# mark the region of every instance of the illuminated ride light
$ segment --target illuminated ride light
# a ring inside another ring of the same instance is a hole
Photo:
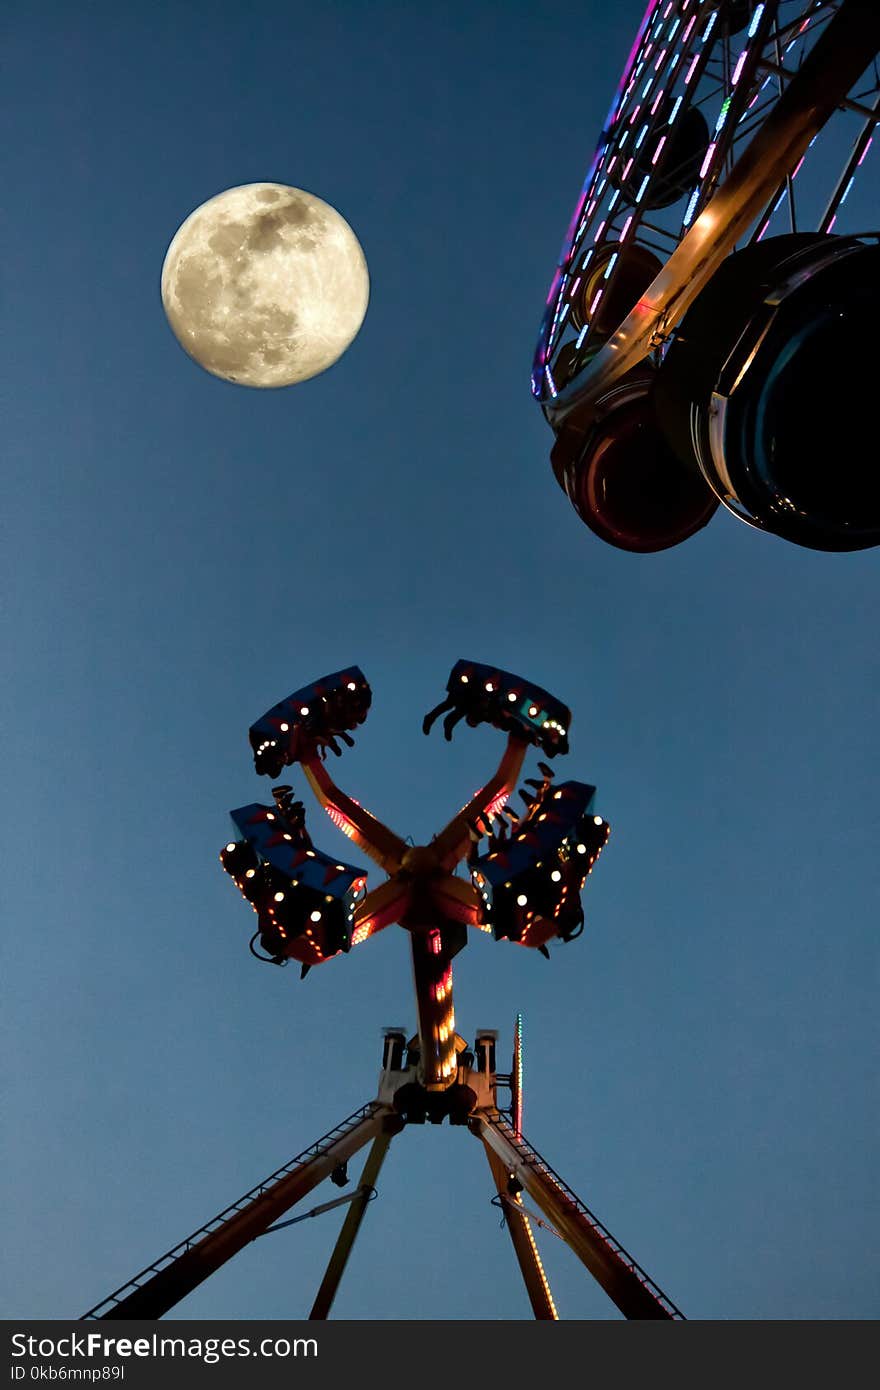
[[[231,819],[242,839],[227,845],[221,853],[221,863],[258,915],[260,945],[270,960],[280,964],[292,958],[309,967],[350,949],[352,944],[353,916],[366,882],[364,871],[315,850],[303,827],[284,819],[279,809],[254,803],[231,812]]]
[[[539,747],[551,757],[568,751],[567,735],[571,720],[570,710],[546,691],[509,672],[462,659],[453,668],[448,681],[446,697],[423,720],[423,731],[427,734],[440,714],[446,712],[443,724],[445,738],[451,740],[454,727],[463,720],[471,727],[484,723]]]
[[[347,816],[335,806],[331,805],[327,805],[325,809],[328,816],[334,825],[339,829],[349,838],[353,838],[356,832],[354,826]]]
[[[369,685],[359,668],[351,667],[327,676],[297,691],[271,709],[250,727],[249,735],[257,774],[277,777],[283,768],[316,751],[323,755],[327,748],[339,755],[338,738],[351,746],[350,732],[364,722],[370,707],[372,695]]]
[[[523,1017],[521,1013],[517,1013],[515,1022],[513,1058],[511,1073],[511,1117],[512,1127],[517,1138],[522,1137],[523,1119]]]
[[[786,0],[786,4],[735,0],[675,2],[667,20],[656,5],[647,8],[574,211],[552,280],[534,361],[532,387],[558,437],[551,456],[557,480],[586,524],[605,541],[630,551],[649,552],[679,544],[707,524],[720,503],[752,525],[814,549],[847,550],[877,544],[880,509],[857,438],[869,435],[871,422],[857,405],[880,363],[867,317],[845,310],[855,355],[863,354],[854,391],[836,359],[820,391],[835,402],[829,416],[848,438],[842,501],[827,469],[811,462],[796,479],[769,480],[770,463],[784,434],[795,444],[798,428],[776,432],[773,445],[757,438],[758,405],[737,437],[733,409],[725,406],[725,443],[696,440],[709,429],[700,421],[692,448],[670,438],[654,394],[672,389],[663,379],[668,355],[683,358],[677,347],[684,314],[696,296],[712,296],[712,279],[735,243],[722,238],[750,197],[742,238],[760,243],[780,218],[809,227],[793,187],[824,125],[856,116],[860,124],[838,176],[844,135],[813,158],[804,188],[813,200],[817,183],[830,184],[825,211],[811,222],[824,237],[834,232],[880,118],[880,9],[836,0]],[[822,375],[807,366],[810,350],[796,327],[790,345],[775,335],[776,358],[761,352],[763,369],[777,380],[776,411],[786,390],[808,402],[817,396],[804,388]],[[873,303],[878,283],[877,263],[867,255],[860,262],[866,299]],[[751,163],[772,173],[749,184],[749,152],[769,121],[765,146]],[[815,437],[827,458],[840,451],[820,428]],[[800,384],[786,364],[789,347],[806,375]],[[685,241],[691,249],[664,278],[667,262]],[[714,212],[734,176],[740,177],[721,214]],[[711,260],[703,251],[708,236],[720,247]],[[820,338],[804,328],[818,359]],[[808,443],[809,418],[799,428]],[[701,450],[711,462],[697,465]],[[747,389],[757,390],[754,370]]]
[[[490,850],[471,863],[472,882],[484,905],[483,916],[497,939],[505,938],[527,947],[542,948],[553,938],[571,942],[584,929],[580,893],[611,831],[605,820],[593,813],[594,786],[569,781],[556,785],[549,782],[527,805],[524,814],[511,827],[509,838],[490,843]]]
[[[631,233],[638,238],[643,216],[674,207],[697,186],[697,197],[707,192],[709,129],[721,130],[730,112],[736,123],[742,117],[753,83],[736,90],[744,71],[750,72],[766,34],[767,20],[753,46],[751,32],[734,55],[732,78],[722,72],[732,37],[740,34],[752,16],[753,6],[736,0],[694,0],[693,5],[683,6],[663,34],[663,45],[655,51],[658,34],[643,22],[620,83],[566,237],[548,298],[549,309],[541,329],[533,374],[533,393],[541,400],[546,373],[551,372],[557,396],[564,386],[554,359],[564,345],[564,303],[571,270],[589,243],[595,248]],[[573,373],[567,363],[569,380],[587,367],[589,356],[581,356]],[[591,324],[586,340],[606,336],[606,329]],[[666,229],[667,236],[682,235],[681,216]],[[626,151],[631,131],[637,131],[632,154]],[[718,89],[723,116],[712,110]],[[614,210],[619,194],[625,195],[616,216]],[[636,302],[631,298],[622,317]],[[652,75],[642,79],[649,66]]]

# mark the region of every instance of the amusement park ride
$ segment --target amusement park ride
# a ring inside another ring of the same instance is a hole
[[[880,303],[880,233],[840,234],[843,210],[880,118],[880,3],[867,0],[650,0],[571,219],[551,284],[532,373],[532,389],[557,437],[550,456],[555,475],[582,520],[605,541],[629,551],[657,551],[684,541],[709,521],[720,503],[750,525],[806,547],[832,551],[856,550],[880,544],[880,480],[864,442],[873,437]]]
[[[720,503],[751,525],[810,548],[846,552],[880,544],[880,475],[864,454],[878,372],[876,324],[880,318],[880,233],[841,234],[837,221],[880,119],[880,2],[870,0],[650,0],[573,216],[550,289],[531,384],[556,437],[551,457],[555,475],[582,519],[603,539],[628,551],[656,551],[681,542],[707,523]],[[386,1030],[378,1096],[84,1315],[91,1319],[159,1318],[253,1239],[284,1224],[278,1219],[326,1177],[343,1186],[350,1157],[372,1144],[358,1188],[305,1214],[351,1203],[310,1316],[326,1318],[390,1142],[408,1124],[450,1120],[482,1141],[536,1319],[557,1318],[522,1197],[525,1192],[627,1318],[681,1319],[681,1313],[522,1136],[521,1023],[509,1075],[496,1070],[496,1033],[483,1030],[470,1048],[455,1030],[452,963],[473,928],[546,953],[549,940],[572,941],[584,927],[580,894],[610,830],[593,808],[594,787],[557,781],[543,762],[518,815],[508,806],[530,745],[549,758],[568,751],[569,711],[545,691],[512,674],[464,660],[451,671],[446,698],[424,720],[425,733],[442,713],[447,739],[457,722],[490,723],[508,737],[498,770],[428,845],[411,846],[335,785],[323,760],[367,717],[371,690],[356,666],[300,690],[267,713],[249,730],[256,771],[275,779],[296,763],[329,817],[387,876],[368,893],[365,871],[316,850],[290,785],[274,786],[272,805],[250,804],[231,812],[236,834],[221,853],[221,864],[258,916],[251,952],[278,966],[297,961],[303,974],[397,922],[410,934],[418,1031]],[[498,1105],[498,1086],[509,1087],[510,1105]]]
[[[387,1029],[378,1096],[83,1316],[90,1319],[159,1318],[249,1242],[274,1228],[283,1214],[326,1177],[343,1186],[347,1160],[371,1140],[372,1146],[357,1190],[307,1214],[352,1202],[310,1316],[326,1318],[392,1137],[408,1124],[441,1121],[467,1127],[483,1144],[536,1319],[558,1317],[521,1196],[525,1191],[628,1319],[681,1318],[681,1313],[522,1136],[521,1019],[517,1020],[512,1071],[504,1076],[496,1068],[496,1032],[481,1030],[471,1049],[455,1030],[452,963],[471,927],[545,953],[550,940],[572,941],[583,930],[582,889],[609,835],[609,826],[593,809],[595,787],[575,781],[555,782],[550,766],[539,761],[540,778],[527,779],[520,813],[509,805],[529,747],[535,746],[550,758],[567,751],[571,712],[547,692],[509,672],[462,660],[451,671],[445,699],[423,720],[425,734],[441,713],[447,740],[458,722],[490,724],[508,736],[496,773],[427,845],[411,846],[336,785],[323,760],[365,720],[371,701],[370,686],[355,666],[299,690],[266,713],[249,731],[256,771],[274,778],[295,762],[330,818],[387,876],[368,893],[365,871],[320,852],[307,831],[304,807],[287,784],[273,787],[273,804],[250,804],[230,813],[238,835],[221,850],[221,864],[258,916],[251,951],[278,966],[298,961],[302,973],[360,945],[392,923],[400,923],[410,937],[418,1026],[415,1036]],[[510,1107],[498,1105],[498,1085],[510,1087]],[[454,872],[464,859],[470,881]]]

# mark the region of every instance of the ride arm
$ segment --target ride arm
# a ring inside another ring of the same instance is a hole
[[[444,870],[450,874],[465,855],[471,842],[469,826],[478,820],[496,816],[514,792],[530,743],[515,734],[510,734],[506,748],[495,774],[461,811],[453,818],[434,840],[433,847]]]
[[[405,842],[376,818],[338,788],[316,752],[302,757],[301,766],[315,796],[334,824],[391,876],[399,871],[407,847]]]
[[[353,924],[351,943],[352,947],[357,946],[389,925],[400,920],[406,912],[411,898],[410,885],[396,878],[392,878],[370,891],[356,909]]]

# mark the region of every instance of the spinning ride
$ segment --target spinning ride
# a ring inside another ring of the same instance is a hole
[[[522,812],[508,805],[530,747],[551,758],[567,751],[571,712],[546,691],[516,675],[474,661],[460,661],[450,674],[445,697],[422,723],[426,734],[441,714],[447,739],[458,722],[489,723],[507,736],[506,747],[495,774],[427,845],[411,846],[336,785],[324,762],[329,751],[339,754],[369,710],[372,692],[358,667],[347,668],[299,690],[267,712],[249,731],[256,770],[273,778],[296,763],[331,820],[387,874],[381,885],[367,892],[365,871],[318,850],[306,828],[305,808],[286,783],[273,787],[273,805],[254,803],[231,812],[238,836],[221,851],[221,864],[258,916],[251,951],[279,967],[298,961],[302,973],[360,945],[395,921],[410,937],[418,1028],[414,1036],[388,1028],[377,1097],[85,1314],[86,1319],[159,1318],[246,1244],[283,1224],[280,1217],[327,1176],[342,1186],[348,1181],[346,1161],[368,1142],[373,1144],[358,1189],[305,1215],[352,1202],[310,1316],[326,1318],[391,1139],[408,1124],[430,1122],[465,1126],[483,1142],[534,1314],[543,1320],[557,1317],[521,1194],[532,1196],[552,1228],[575,1252],[627,1318],[681,1318],[681,1313],[531,1146],[522,1135],[522,1025],[518,1019],[510,1074],[496,1072],[496,1033],[479,1030],[472,1049],[455,1030],[452,963],[472,927],[548,955],[548,941],[573,941],[584,928],[580,894],[609,834],[608,824],[593,808],[595,787],[575,781],[556,782],[548,763],[538,762],[540,777],[525,780]],[[510,1088],[510,1106],[498,1106],[498,1084]],[[454,873],[464,859],[470,880]]]

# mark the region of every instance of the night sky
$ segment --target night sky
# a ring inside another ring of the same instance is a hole
[[[588,930],[550,959],[477,934],[455,966],[457,1030],[500,1029],[505,1069],[517,1010],[525,1014],[525,1134],[691,1319],[865,1318],[877,1314],[876,1041],[878,554],[809,553],[751,531],[724,512],[682,548],[642,557],[605,547],[580,524],[548,468],[551,433],[528,390],[533,345],[562,236],[641,14],[641,4],[456,3],[33,2],[8,15],[4,362],[6,1081],[4,1316],[74,1318],[374,1095],[384,1025],[415,1026],[407,939],[397,927],[309,975],[258,965],[246,950],[255,919],[219,866],[231,808],[270,797],[249,756],[247,726],[298,686],[356,662],[374,686],[372,714],[333,775],[400,834],[429,839],[496,766],[503,736],[461,726],[452,745],[419,729],[459,656],[519,671],[573,709],[572,750],[556,773],[594,783],[613,835],[584,896]],[[288,390],[252,391],[209,377],[179,349],[158,297],[161,262],[178,225],[202,201],[231,186],[265,179],[303,187],[336,206],[357,233],[371,269],[371,307],[355,344],[326,374]],[[481,1147],[464,1130],[425,1126],[396,1139],[333,1312],[340,1318],[529,1318],[530,1312]],[[342,1218],[336,1212],[257,1241],[174,1310],[187,1318],[304,1318]],[[537,1233],[562,1318],[619,1316],[558,1239]],[[319,812],[293,768],[319,847],[367,863]],[[876,161],[847,205],[851,229],[876,224]]]

